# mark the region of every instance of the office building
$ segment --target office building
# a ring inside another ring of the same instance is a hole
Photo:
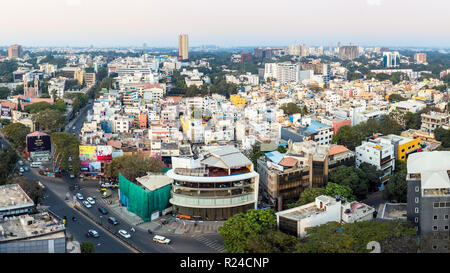
[[[400,56],[399,52],[384,52],[383,55],[383,66],[387,68],[396,67],[398,67],[400,64]]]
[[[339,45],[339,58],[345,60],[351,60],[359,57],[359,47],[357,46],[344,46],[340,47]]]
[[[178,38],[179,52],[179,57],[183,60],[185,60],[189,58],[188,52],[189,50],[189,46],[188,35],[186,34],[180,34]]]
[[[450,151],[435,151],[433,152],[423,152],[410,155],[407,162],[407,218],[416,228],[421,235],[429,235],[448,234],[450,225],[450,181],[449,177],[450,169]],[[447,243],[442,240],[435,240],[432,244],[434,250],[439,251],[440,245]]]
[[[23,57],[23,53],[22,46],[20,45],[14,44],[16,45],[11,45],[8,49],[8,56],[10,59],[14,59],[21,58]]]
[[[414,56],[414,62],[418,64],[427,64],[427,54],[425,53],[416,53]]]

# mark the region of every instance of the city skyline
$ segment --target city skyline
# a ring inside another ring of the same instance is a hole
[[[19,44],[26,46],[99,46],[134,46],[146,43],[150,47],[176,47],[178,33],[187,33],[190,37],[190,45],[194,47],[206,44],[213,44],[224,47],[268,45],[285,45],[302,43],[327,46],[330,41],[335,44],[339,41],[344,45],[441,47],[450,47],[450,38],[444,35],[450,19],[445,13],[450,7],[450,3],[437,0],[428,1],[427,13],[417,7],[422,1],[350,0],[345,2],[328,0],[310,1],[295,1],[281,0],[275,7],[266,1],[232,1],[212,4],[205,0],[199,0],[186,2],[175,0],[170,2],[131,0],[124,6],[122,1],[50,0],[35,1],[19,0],[2,4],[5,10],[18,11],[3,14],[0,23],[12,27],[4,29],[0,41],[0,45]],[[25,18],[18,21],[18,14]]]

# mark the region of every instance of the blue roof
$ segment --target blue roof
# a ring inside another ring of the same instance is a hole
[[[265,154],[273,163],[277,164],[283,159],[283,155],[279,152],[278,151],[275,151],[266,153]]]
[[[331,128],[330,126],[323,124],[314,120],[311,120],[311,125],[305,129],[313,133],[317,133],[318,131],[319,130],[325,128]]]

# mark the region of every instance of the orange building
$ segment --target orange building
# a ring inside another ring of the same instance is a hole
[[[146,113],[141,113],[139,117],[140,129],[146,129],[148,126],[148,118]]]

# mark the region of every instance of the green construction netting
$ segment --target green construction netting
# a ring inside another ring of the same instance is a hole
[[[151,214],[156,211],[161,211],[168,207],[170,196],[170,191],[171,189],[170,184],[160,188],[154,191],[148,191],[143,189],[137,185],[128,180],[123,176],[119,172],[119,184],[120,196],[122,203],[127,206],[127,210],[136,214],[141,217],[145,221],[151,221]]]

